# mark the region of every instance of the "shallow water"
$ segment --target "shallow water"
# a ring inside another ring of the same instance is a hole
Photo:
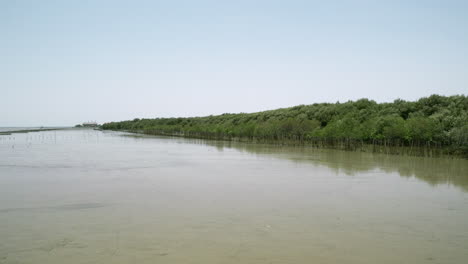
[[[407,157],[293,147],[286,147],[162,137],[155,137],[89,130],[64,130],[0,136],[0,263],[336,263],[464,263],[468,261],[468,160]]]
[[[53,129],[58,128],[58,129],[62,128],[62,129],[66,127],[0,127],[0,132],[20,131],[34,130],[41,129]]]

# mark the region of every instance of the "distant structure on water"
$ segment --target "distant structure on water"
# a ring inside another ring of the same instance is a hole
[[[84,127],[96,127],[98,126],[97,122],[93,121],[87,121],[89,122],[85,122],[81,125]]]

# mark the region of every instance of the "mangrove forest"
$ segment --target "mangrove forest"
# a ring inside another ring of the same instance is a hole
[[[429,150],[437,150],[438,153],[468,156],[468,97],[464,95],[446,96],[433,95],[414,101],[407,101],[399,99],[389,103],[380,103],[367,99],[363,99],[341,103],[318,103],[253,113],[230,113],[201,117],[185,117],[142,119],[136,118],[132,120],[106,123],[102,125],[102,129],[111,130],[122,130],[147,134],[181,136],[198,138],[280,143],[281,144],[301,144],[314,146],[356,150],[387,151],[394,153],[399,153],[403,152],[412,154],[425,153]]]

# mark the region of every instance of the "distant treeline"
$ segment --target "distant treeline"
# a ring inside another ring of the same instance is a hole
[[[127,121],[106,123],[102,125],[103,129],[141,132],[149,134],[172,135],[212,139],[245,140],[253,141],[309,144],[327,147],[335,147],[347,149],[356,149],[365,146],[392,147],[415,149],[438,149],[448,154],[468,155],[468,97],[463,95],[447,96],[432,95],[413,102],[398,99],[391,103],[377,103],[373,100],[363,99],[341,103],[323,103],[308,105],[301,105],[288,108],[253,113],[225,114],[214,116],[179,118],[136,119]]]

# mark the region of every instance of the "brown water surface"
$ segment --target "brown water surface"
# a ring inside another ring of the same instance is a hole
[[[433,263],[456,264],[468,262],[468,160],[454,159],[409,157],[306,148],[145,136],[89,130],[65,130],[0,136],[0,263],[231,263]]]

